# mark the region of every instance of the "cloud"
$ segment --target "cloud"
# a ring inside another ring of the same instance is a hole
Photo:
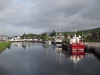
[[[25,32],[28,33],[40,33],[46,31],[45,29],[48,28],[50,32],[51,31],[56,29],[57,26],[59,29],[59,25],[61,25],[63,31],[67,31],[80,30],[82,28],[82,24],[83,24],[83,28],[86,29],[90,28],[99,27],[100,20],[100,16],[99,15],[100,11],[99,6],[100,8],[99,1],[97,0],[85,0],[87,1],[81,0],[74,0],[76,1],[70,0],[59,0],[61,1],[55,0],[27,0],[23,1],[17,0],[1,0],[0,3],[0,26],[5,26],[6,26],[13,32],[12,35],[15,34],[17,35],[20,34],[20,35]],[[20,29],[21,31],[21,33],[17,33]],[[9,33],[1,32],[3,34],[7,34]],[[3,27],[3,31],[4,30],[6,29]],[[12,28],[14,29],[11,29]],[[14,31],[15,30],[17,31]]]

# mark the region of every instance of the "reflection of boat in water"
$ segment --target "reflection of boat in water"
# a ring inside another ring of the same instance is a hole
[[[51,40],[50,41],[49,39],[48,44],[51,44]]]
[[[74,65],[76,69],[77,64],[81,59],[85,57],[85,55],[71,55],[70,58],[70,60],[72,60],[74,64]]]
[[[46,44],[51,44],[51,40],[49,40],[44,42],[46,42]]]
[[[55,48],[56,56],[56,60],[59,59],[60,64],[62,61],[62,48],[56,47]]]
[[[22,42],[22,46],[25,50],[26,46],[26,42]]]
[[[79,51],[74,54],[72,51],[68,50],[62,50],[62,48],[56,47],[55,46],[56,59],[57,61],[58,59],[61,64],[63,56],[66,58],[70,58],[70,60],[72,60],[74,64],[74,65],[76,69],[77,64],[81,59],[85,57],[85,51],[83,55],[83,52],[79,52]]]
[[[72,50],[71,54],[74,55],[84,55],[85,54],[84,50]]]
[[[12,44],[15,46],[20,46],[20,42],[13,42]]]

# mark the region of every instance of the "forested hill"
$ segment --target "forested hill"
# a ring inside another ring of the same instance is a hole
[[[83,30],[83,36],[85,41],[100,41],[100,27],[91,29]],[[82,30],[78,31],[77,30],[77,34],[82,34]]]
[[[84,30],[83,31],[87,33],[93,33],[100,32],[100,27],[98,28],[96,28]]]

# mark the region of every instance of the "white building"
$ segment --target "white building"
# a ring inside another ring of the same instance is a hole
[[[21,40],[19,36],[15,36],[13,37],[8,41],[20,41]]]

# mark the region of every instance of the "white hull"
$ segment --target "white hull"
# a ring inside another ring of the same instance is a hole
[[[62,47],[62,42],[55,42],[55,45],[58,47]]]

